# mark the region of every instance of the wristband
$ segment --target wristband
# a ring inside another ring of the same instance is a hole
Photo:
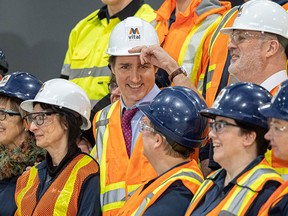
[[[181,67],[177,69],[169,75],[169,80],[172,82],[175,77],[180,74],[185,74],[183,75],[187,76],[187,73],[184,67],[181,66]]]

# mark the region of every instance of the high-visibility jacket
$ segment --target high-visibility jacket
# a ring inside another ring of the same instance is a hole
[[[198,69],[201,59],[204,41],[213,31],[216,27],[225,11],[231,8],[230,2],[220,1],[221,5],[217,4],[210,0],[196,0],[190,1],[190,4],[184,13],[179,12],[174,23],[173,22],[169,29],[169,19],[176,6],[176,0],[166,0],[156,12],[157,13],[156,22],[156,29],[159,37],[160,43],[163,47],[178,63],[180,65],[184,66],[189,76],[194,84],[197,84],[198,78]]]
[[[235,6],[224,14],[222,19],[220,23],[215,30],[211,38],[210,39],[208,51],[207,53],[203,53],[200,66],[198,70],[198,74],[200,74],[198,82],[198,90],[204,97],[208,106],[211,107],[217,95],[223,87],[224,88],[229,82],[230,77],[229,75],[228,68],[230,64],[230,61],[228,57],[228,45],[230,40],[227,34],[220,33],[220,29],[230,27],[233,25],[234,21],[237,16],[239,6]],[[288,10],[288,2],[281,7]]]
[[[35,166],[30,169],[28,173],[25,173],[18,179],[16,189],[15,196],[17,207],[16,215],[20,216],[43,215],[77,215],[78,207],[78,200],[84,181],[92,174],[99,172],[99,167],[96,161],[90,156],[84,154],[80,154],[74,158],[54,180],[38,201],[36,197],[40,185],[40,181],[37,168]]]
[[[96,143],[90,154],[99,161],[100,167],[100,197],[103,215],[116,215],[119,209],[124,205],[125,201],[128,197],[128,193],[136,190],[139,186],[147,181],[156,177],[157,175],[152,166],[147,159],[142,153],[143,152],[142,137],[140,133],[130,158],[128,156],[121,126],[121,103],[120,100],[110,105],[97,113],[93,121],[93,127],[97,127],[93,130]]]
[[[281,183],[282,185],[283,181],[281,177],[274,169],[270,167],[267,161],[264,158],[260,163],[245,173],[237,179],[237,185],[235,185],[233,189],[232,188],[221,202],[211,211],[206,215],[210,216],[219,215],[222,211],[227,213],[231,213],[231,215],[236,215],[240,216],[245,214],[257,196],[261,191],[264,185],[269,181],[275,181]],[[202,184],[194,196],[188,209],[185,215],[190,215],[200,202],[205,195],[214,185],[213,181],[217,176],[222,169],[219,169],[210,175]]]
[[[122,215],[124,216],[129,215],[143,215],[148,208],[154,204],[157,200],[167,189],[170,185],[179,180],[190,190],[192,194],[195,194],[197,190],[203,181],[203,175],[200,170],[196,162],[193,159],[191,162],[183,164],[182,166],[176,167],[172,169],[158,178],[146,188],[145,184],[138,188],[136,192],[131,196],[125,204],[120,210],[117,215],[119,216]],[[174,201],[177,202],[177,200]],[[181,205],[181,203],[178,204]]]
[[[96,10],[78,23],[71,32],[69,38],[69,44],[61,74],[69,77],[70,80],[83,88],[91,101],[92,107],[101,99],[108,94],[108,83],[110,82],[111,70],[107,67],[109,58],[106,52],[111,32],[116,25],[121,21],[118,17],[110,19],[108,24],[107,19],[99,19],[97,14],[100,10]],[[155,21],[156,15],[151,7],[147,4],[143,4],[136,13],[135,16],[143,19],[149,22]]]
[[[269,215],[268,213],[270,208],[272,208],[278,204],[281,200],[283,197],[288,195],[288,181],[287,181],[279,187],[271,196],[267,201],[261,208],[258,215],[261,216],[265,216]]]
[[[276,157],[275,158],[274,152],[272,147],[272,150],[267,150],[266,154],[265,152],[265,157],[269,164],[281,175],[284,180],[288,180],[288,161],[283,160]]]

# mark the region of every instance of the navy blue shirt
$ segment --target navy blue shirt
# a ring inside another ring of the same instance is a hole
[[[18,178],[19,177],[12,177],[12,178],[1,180],[0,181],[0,216],[13,216],[16,210],[16,205],[14,197],[16,186],[16,182]]]
[[[281,198],[281,202],[280,200],[273,208],[270,208],[268,215],[271,216],[277,216],[288,215],[288,194],[286,194]]]
[[[182,216],[184,215],[193,197],[193,193],[183,184],[181,180],[178,180],[171,184],[162,195],[158,198],[156,202],[155,202],[147,209],[143,215],[146,216],[164,215],[167,216],[178,216],[176,215]],[[160,176],[148,182],[143,188],[143,190],[144,190],[157,179],[160,177]],[[184,162],[179,164],[168,170],[165,173],[171,170],[176,167],[181,166],[188,162]]]
[[[235,186],[237,183],[237,179],[245,173],[257,165],[263,160],[263,156],[258,156],[255,160],[250,163],[245,169],[226,186],[224,186],[224,182],[227,174],[224,168],[213,180],[213,185],[206,194],[202,198],[198,205],[191,215],[195,216],[206,215],[218,205],[227,195]],[[246,213],[246,215],[257,215],[257,214],[262,206],[276,189],[280,186],[280,183],[275,181],[268,181],[264,186],[262,190],[260,191],[250,207]]]

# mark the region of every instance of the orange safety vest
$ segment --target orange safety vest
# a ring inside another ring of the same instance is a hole
[[[176,0],[166,0],[156,12],[157,13],[156,22],[156,30],[158,34],[161,46],[179,63],[177,64],[184,66],[189,76],[194,84],[197,85],[198,77],[198,68],[200,64],[203,50],[203,45],[205,40],[214,30],[220,21],[221,17],[224,13],[226,11],[231,8],[231,2],[220,1],[221,6],[215,4],[210,0],[196,0],[190,1],[190,4],[184,13],[180,12],[177,14],[175,22],[169,27],[169,19],[176,6]]]
[[[277,158],[274,154],[273,147],[272,150],[267,150],[266,154],[265,152],[265,157],[269,164],[271,166],[281,175],[284,180],[288,180],[288,161]]]
[[[284,196],[288,194],[288,181],[287,181],[279,187],[271,196],[268,200],[261,208],[259,212],[258,216],[267,216],[269,212],[269,209],[274,207],[276,204],[280,202],[283,197]]]
[[[119,216],[123,215],[124,216],[131,215],[129,216],[135,215],[139,216],[144,214],[147,209],[154,204],[157,200],[167,189],[170,185],[176,181],[181,180],[186,187],[190,190],[192,194],[195,194],[197,190],[203,181],[203,176],[195,160],[192,160],[191,162],[183,164],[182,166],[176,167],[164,174],[158,178],[146,188],[143,191],[145,184],[138,188],[136,192],[130,197],[121,210],[116,214]],[[177,202],[177,200],[174,201]]]
[[[278,182],[282,184],[283,182],[281,177],[274,169],[270,167],[267,161],[264,158],[260,163],[250,170],[245,173],[237,179],[237,184],[231,190],[223,200],[212,210],[206,215],[210,216],[219,215],[222,211],[231,213],[231,215],[236,215],[240,216],[245,214],[257,196],[262,190],[264,185],[269,181],[274,181]],[[221,169],[211,174],[202,184],[193,198],[187,211],[185,215],[189,216],[202,200],[205,195],[212,187],[213,191],[214,180],[222,169]]]
[[[80,154],[71,161],[52,183],[43,195],[37,202],[36,195],[40,182],[38,175],[38,171],[35,166],[30,169],[29,172],[25,173],[18,179],[16,188],[15,197],[17,208],[15,215],[21,216],[42,215],[77,215],[78,209],[78,200],[83,183],[90,175],[99,172],[99,167],[96,161],[88,155]]]
[[[136,190],[139,186],[147,181],[156,177],[157,175],[152,166],[147,159],[142,153],[143,152],[142,137],[140,133],[130,158],[128,156],[124,139],[122,132],[120,111],[121,104],[119,99],[118,101],[106,107],[97,113],[93,120],[94,134],[96,143],[90,154],[99,161],[100,167],[100,197],[103,215],[115,215],[124,204],[126,199],[128,198],[128,194]]]
[[[225,13],[220,23],[211,38],[208,50],[208,56],[202,57],[203,61],[208,58],[208,67],[203,66],[201,67],[202,71],[199,72],[200,74],[198,85],[198,89],[205,97],[208,107],[211,107],[216,97],[217,92],[221,89],[218,89],[222,79],[226,79],[223,84],[226,86],[228,82],[228,78],[224,77],[222,78],[222,74],[224,70],[225,65],[228,54],[228,45],[230,40],[228,35],[221,33],[220,30],[225,27],[231,27],[233,24],[236,17],[238,13],[238,7],[240,6],[235,6],[230,10]],[[226,72],[229,77],[228,71],[226,71]],[[207,64],[207,61],[204,63]]]

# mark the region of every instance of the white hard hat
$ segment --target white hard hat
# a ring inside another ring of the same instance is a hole
[[[57,79],[52,79],[44,83],[37,94],[33,100],[27,100],[21,103],[21,108],[28,112],[33,112],[33,103],[43,103],[57,106],[61,108],[63,107],[73,111],[81,115],[83,123],[81,126],[81,130],[88,130],[91,126],[90,119],[91,106],[90,101],[87,95],[83,89],[79,86],[72,82],[64,79],[56,78]]]
[[[288,39],[288,13],[280,5],[269,0],[252,0],[247,2],[240,6],[238,14],[232,26],[233,27],[225,28],[221,29],[221,32],[225,34],[231,34],[233,30],[249,30],[258,31],[276,34]]]
[[[157,33],[153,26],[149,23],[137,17],[129,17],[116,25],[111,33],[108,46],[107,53],[108,55],[119,56],[135,55],[139,55],[141,53],[135,53],[131,54],[127,51],[133,47],[146,45],[146,46],[158,44],[159,46],[159,41]]]

